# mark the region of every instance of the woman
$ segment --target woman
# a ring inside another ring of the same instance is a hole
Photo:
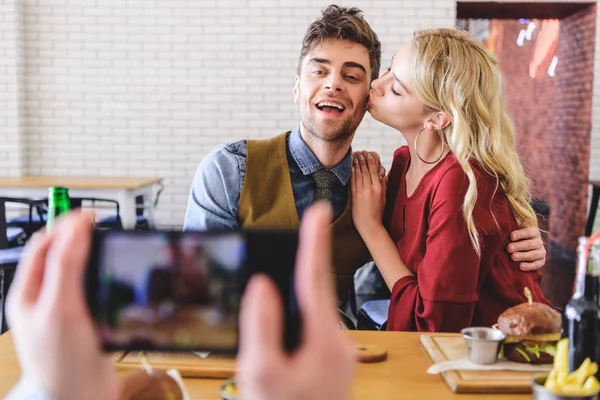
[[[523,272],[504,250],[512,230],[525,225],[537,226],[536,216],[530,205],[529,185],[515,149],[515,134],[503,105],[500,74],[493,56],[482,43],[465,32],[449,29],[418,31],[412,41],[395,54],[389,71],[372,83],[369,111],[374,118],[400,131],[409,145],[396,150],[389,174],[382,182],[378,177],[374,157],[358,155],[354,161],[352,182],[354,222],[392,294],[387,330],[432,331],[454,332],[473,325],[492,326],[502,310],[527,300],[523,289],[530,288],[534,301],[548,303],[539,288],[539,272]]]

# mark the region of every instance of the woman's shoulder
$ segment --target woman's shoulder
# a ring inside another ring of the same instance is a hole
[[[442,165],[436,170],[436,174],[439,179],[449,179],[455,181],[457,180],[468,179],[467,174],[454,154],[449,153],[446,158],[442,161]],[[486,186],[488,185],[497,186],[497,178],[483,167],[480,163],[474,160],[470,160],[469,163],[475,176],[478,186],[481,185]]]
[[[442,162],[429,178],[435,187],[437,192],[439,192],[463,198],[469,186],[469,179],[467,174],[454,154],[450,153]],[[477,161],[471,160],[469,163],[472,169],[477,187],[478,193],[478,201],[483,200],[488,201],[495,197],[502,196],[504,191],[499,186],[497,177],[488,171]]]
[[[398,148],[394,151],[392,163],[393,167],[403,167],[407,166],[410,162],[410,153],[409,149],[407,145],[405,145]]]
[[[410,159],[410,153],[409,149],[407,145],[405,145],[400,147],[395,150],[393,156],[394,160],[399,159]]]

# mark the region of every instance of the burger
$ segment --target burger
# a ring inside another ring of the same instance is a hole
[[[505,310],[498,318],[497,327],[507,335],[500,354],[506,359],[520,363],[537,364],[548,364],[553,362],[556,349],[556,343],[561,339],[561,314],[550,306],[540,303],[524,303]]]

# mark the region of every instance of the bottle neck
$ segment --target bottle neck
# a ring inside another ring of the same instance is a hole
[[[600,246],[597,244],[590,247],[588,255],[586,254],[582,246],[580,246],[578,252],[576,282],[576,289],[574,297],[583,297],[591,299],[599,297],[600,261]]]

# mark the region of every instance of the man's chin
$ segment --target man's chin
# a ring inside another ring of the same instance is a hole
[[[343,129],[339,130],[322,129],[314,133],[322,140],[328,142],[333,142],[344,141],[352,137],[353,132]]]

